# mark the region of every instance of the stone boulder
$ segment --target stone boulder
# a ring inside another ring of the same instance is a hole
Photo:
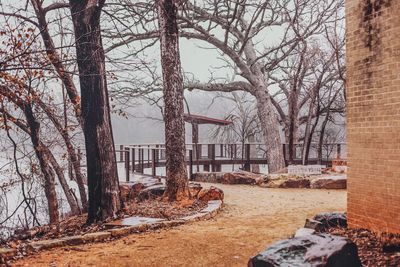
[[[221,182],[225,184],[239,184],[258,185],[268,181],[268,176],[266,175],[243,171],[237,171],[235,172],[230,172],[224,173],[222,177]]]
[[[323,228],[326,229],[334,227],[347,227],[347,217],[345,213],[335,212],[330,212],[328,213],[322,213],[315,215],[313,219],[320,222],[321,223]]]
[[[264,185],[265,187],[272,188],[310,188],[310,181],[309,177],[300,175],[271,175],[268,180]]]
[[[346,189],[347,187],[347,179],[345,178],[341,178],[337,177],[339,178],[318,178],[314,179],[311,183],[311,188],[316,189]]]
[[[165,186],[163,185],[154,185],[156,186],[151,186],[146,188],[139,192],[138,197],[137,197],[139,201],[143,201],[149,199],[153,199],[159,197],[160,197],[164,194],[165,190]]]
[[[212,186],[208,189],[202,189],[198,194],[198,199],[204,201],[216,200],[220,200],[223,201],[224,196],[224,192],[220,189]]]
[[[251,258],[248,263],[248,267],[302,266],[315,267],[362,267],[358,254],[357,246],[353,242],[346,238],[327,234],[316,234],[314,235],[306,235],[279,241],[270,246],[266,250]]]
[[[196,173],[193,173],[191,177],[191,180],[197,182],[217,183],[221,183],[224,172],[200,172]]]
[[[320,232],[324,230],[325,227],[324,226],[320,221],[317,221],[313,219],[306,219],[305,225],[304,228],[311,229],[315,231],[316,231]]]

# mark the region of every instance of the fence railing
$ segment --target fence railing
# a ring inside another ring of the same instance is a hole
[[[188,170],[189,178],[194,172],[205,171],[210,171],[217,172],[222,170],[222,166],[229,165],[234,169],[237,167],[243,170],[257,172],[259,166],[268,164],[266,156],[267,149],[265,144],[261,143],[200,143],[196,144],[186,144],[186,163]],[[133,173],[148,174],[154,177],[159,176],[164,176],[163,169],[166,163],[165,144],[156,143],[154,144],[143,144],[117,145],[115,150],[117,163],[122,164],[125,171],[125,180],[129,182]],[[330,166],[333,159],[346,159],[347,155],[347,145],[344,143],[325,143],[322,147],[322,158],[318,156],[319,144],[311,143],[308,164],[321,164]],[[301,164],[302,160],[302,144],[295,144],[293,159],[290,164]],[[78,148],[79,159],[81,166],[86,166],[84,154],[84,149]],[[290,162],[288,158],[289,153],[287,144],[283,144],[284,153],[286,165]]]
[[[195,172],[202,171],[221,171],[223,165],[231,165],[232,169],[236,166],[243,170],[249,171],[255,165],[264,165],[268,164],[266,156],[266,145],[262,143],[200,143],[196,144],[186,144],[186,161],[189,177]],[[165,167],[166,158],[165,157],[165,144],[154,143],[156,144],[145,144],[117,145],[116,151],[117,155],[117,162],[124,163],[126,181],[130,181],[131,173],[145,173],[145,169],[150,170],[150,175],[155,176],[163,176],[156,169],[160,167]],[[323,152],[322,159],[318,157],[318,144],[311,143],[310,152],[308,162],[311,164],[319,163],[330,166],[332,159],[342,159],[347,157],[346,144],[342,143],[336,143],[324,144],[322,148]],[[295,153],[292,164],[297,164],[301,163],[301,158],[302,144],[295,144]],[[288,144],[283,144],[284,153],[286,162],[288,165]]]

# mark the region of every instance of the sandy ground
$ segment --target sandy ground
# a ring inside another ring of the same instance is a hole
[[[166,229],[155,232],[133,235],[107,243],[88,244],[75,247],[60,248],[44,252],[16,262],[14,266],[159,266],[247,266],[248,259],[274,241],[291,236],[297,228],[302,227],[306,218],[323,211],[344,211],[346,207],[346,191],[342,190],[335,191],[302,189],[271,189],[241,185],[222,185],[217,186],[225,191],[225,206],[222,212],[215,218],[209,221],[195,222],[170,229]]]

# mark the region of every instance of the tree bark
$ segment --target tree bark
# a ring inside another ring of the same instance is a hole
[[[267,78],[263,71],[263,65],[257,59],[256,51],[252,40],[248,40],[244,48],[244,53],[246,57],[248,65],[250,65],[250,73],[244,75],[254,87],[254,91],[251,93],[256,97],[257,103],[257,109],[263,135],[267,150],[266,155],[267,156],[268,168],[269,173],[275,172],[285,167],[284,153],[280,134],[279,123],[275,113],[275,108],[272,102],[266,83]]]
[[[178,201],[189,197],[188,181],[185,157],[185,131],[183,113],[184,113],[183,92],[183,81],[179,51],[179,44],[178,27],[176,19],[178,6],[175,0],[159,0],[157,5],[160,36],[161,64],[162,63],[164,103],[165,107],[164,111],[165,131],[166,153],[166,172],[167,176],[166,189],[164,197],[171,201]]]
[[[252,164],[251,167],[251,172],[256,173],[260,173],[260,168],[259,164]],[[256,146],[254,146],[250,151],[250,157],[253,158],[257,158],[257,153]],[[255,143],[255,138],[254,134],[250,134],[248,138],[249,143]]]
[[[261,123],[263,134],[267,148],[267,154],[268,169],[269,173],[275,172],[285,167],[282,142],[281,142],[279,130],[279,126],[270,98],[269,94],[267,94],[265,90],[257,90],[255,94],[257,101],[257,109],[259,118]]]
[[[89,191],[88,223],[104,220],[109,217],[115,217],[121,206],[118,176],[113,136],[110,117],[110,111],[105,68],[105,57],[101,38],[100,23],[100,16],[104,1],[87,1],[70,0],[70,6],[75,35],[77,60],[80,80],[82,117],[83,118],[86,153],[88,185]]]

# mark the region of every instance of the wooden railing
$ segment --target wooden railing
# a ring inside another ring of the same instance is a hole
[[[197,144],[186,144],[186,161],[189,177],[195,172],[200,171],[200,165],[204,171],[221,171],[223,165],[232,165],[232,170],[237,164],[240,169],[250,171],[251,165],[267,164],[266,153],[266,145],[262,143],[248,143],[244,144],[236,143],[227,144],[219,143],[201,143]],[[156,144],[146,144],[118,145],[116,149],[117,157],[117,162],[124,163],[126,181],[130,181],[131,173],[144,173],[144,169],[151,169],[150,175],[155,176],[161,176],[157,171],[157,167],[165,167],[165,144],[154,143]],[[332,160],[336,158],[345,158],[343,149],[346,145],[342,143],[324,144],[324,159],[320,160],[316,157],[312,157],[313,153],[310,153],[309,164],[315,164],[319,162],[325,165],[330,165]],[[297,151],[293,160],[292,164],[301,164],[301,154],[302,144],[296,144]],[[286,163],[288,164],[287,158],[288,152],[287,146],[285,143],[283,146]],[[315,150],[315,143],[311,147],[311,152]]]

